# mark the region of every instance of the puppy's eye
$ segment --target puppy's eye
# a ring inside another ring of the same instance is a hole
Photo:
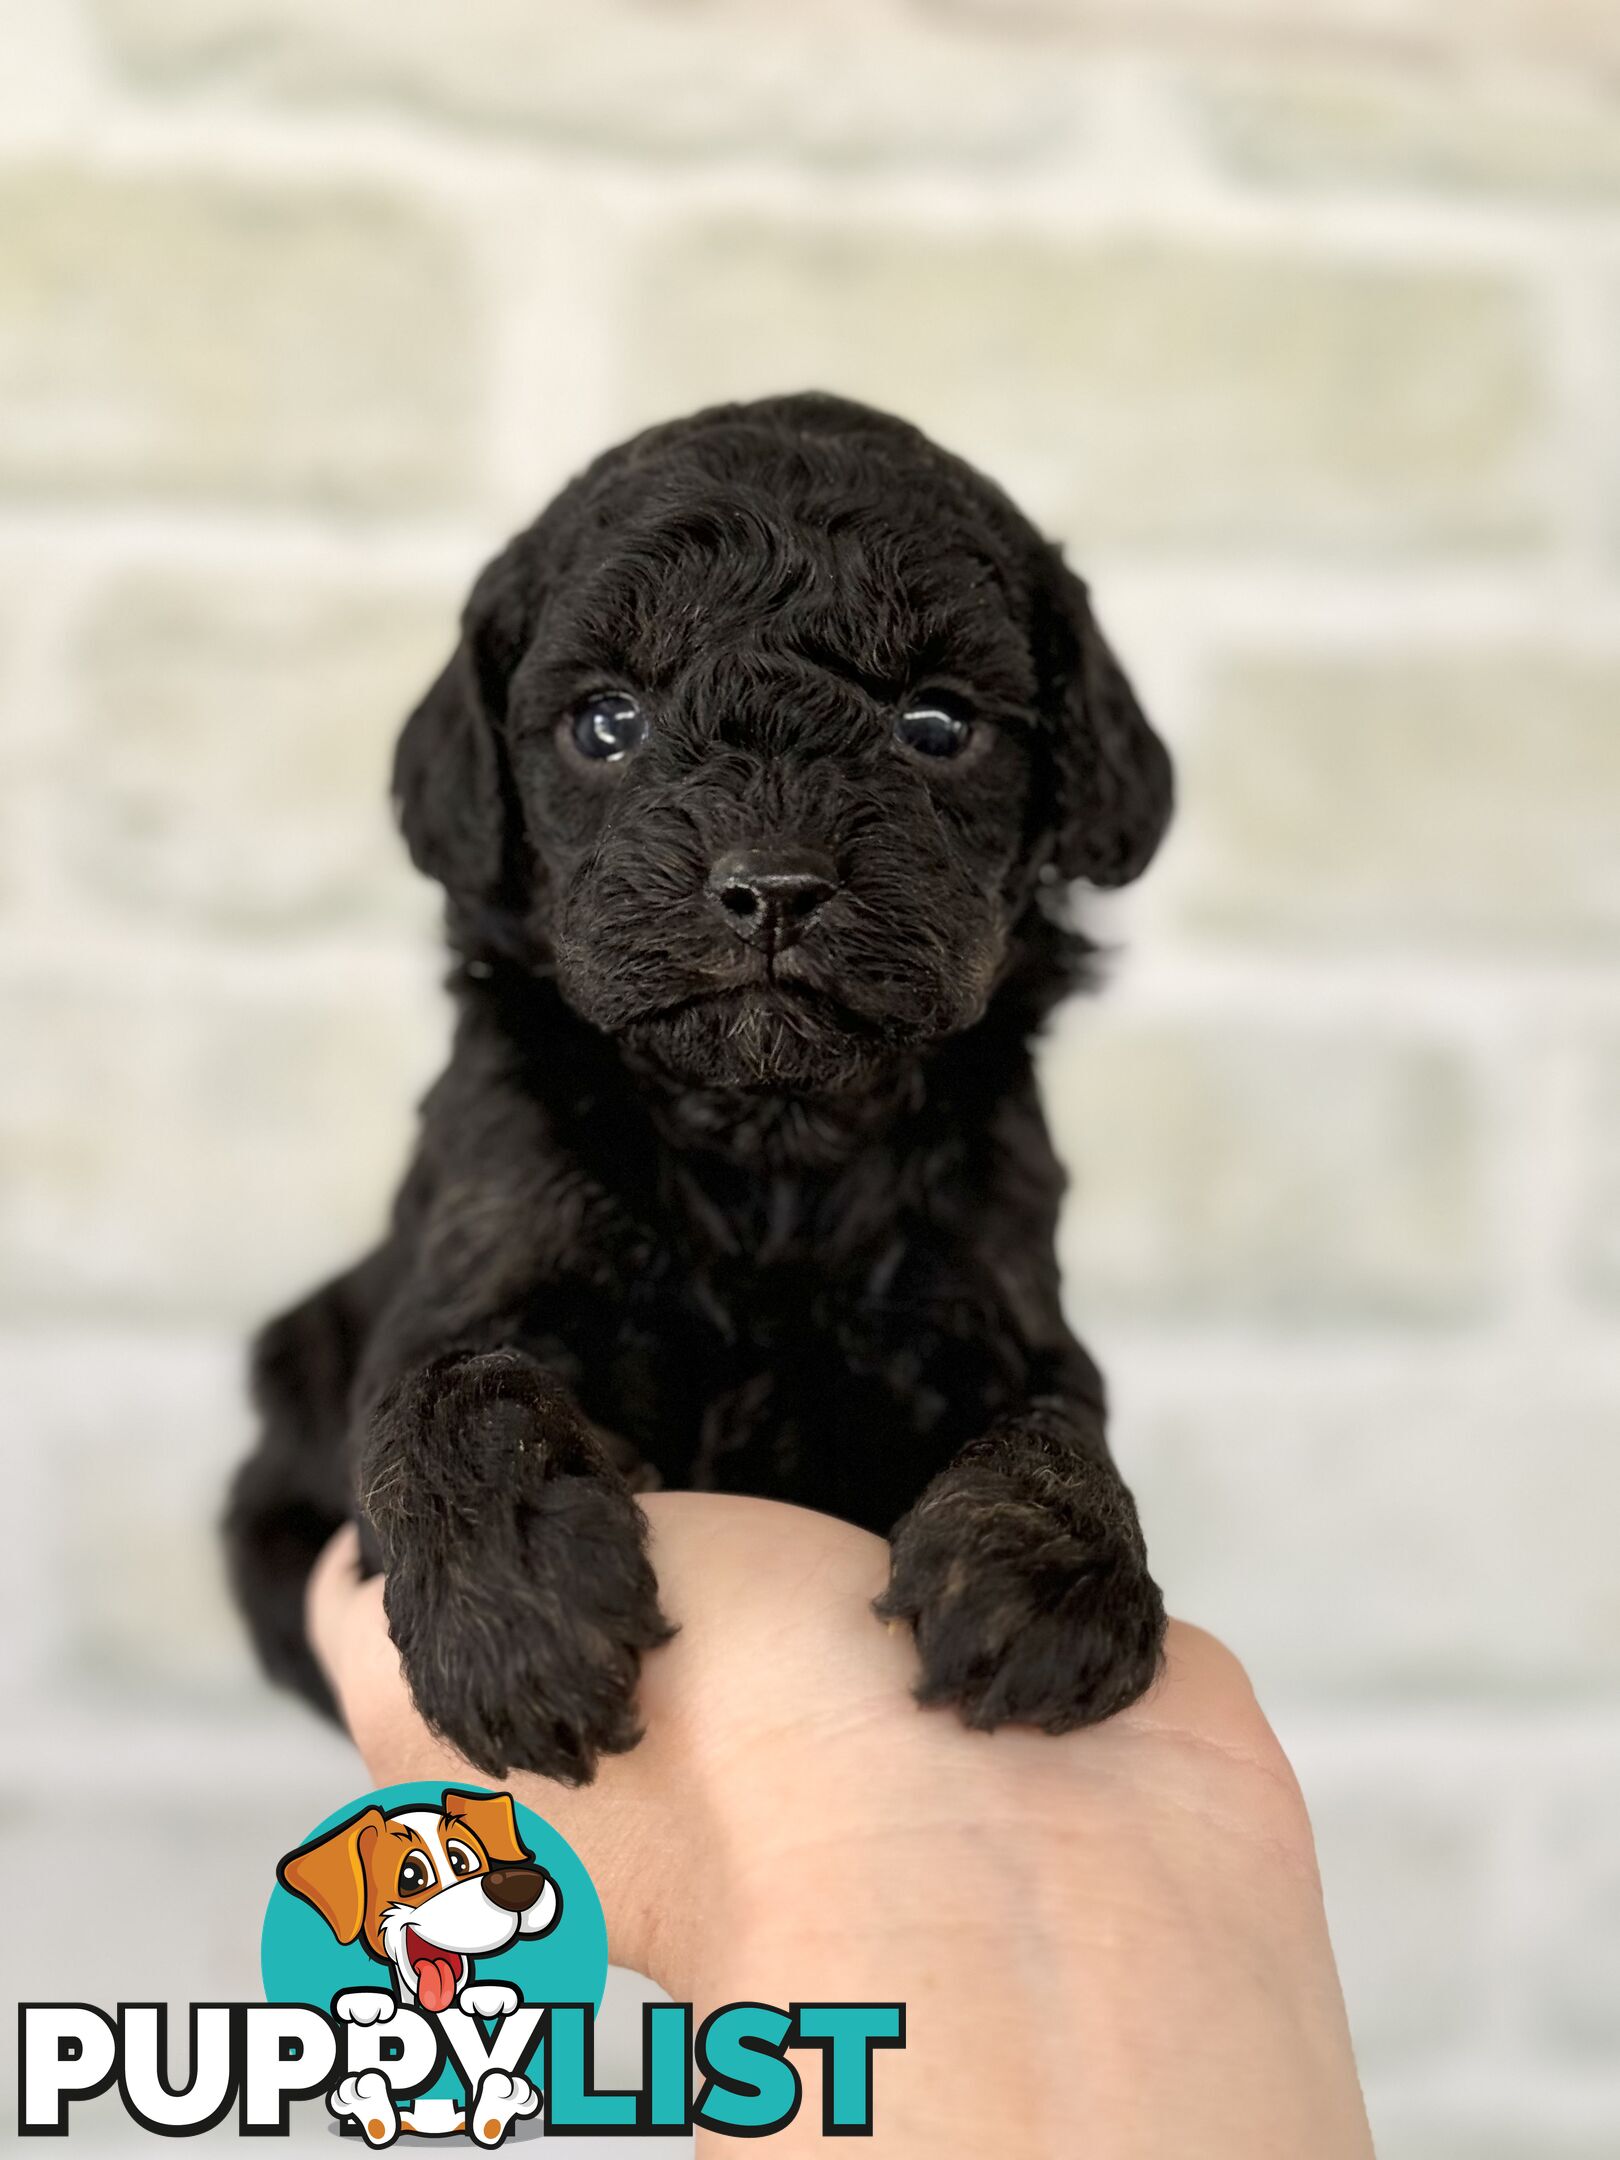
[[[474,1856],[466,1846],[458,1842],[451,1842],[448,1847],[449,1864],[453,1874],[460,1878],[477,1872],[477,1862]]]
[[[572,743],[579,754],[594,761],[617,761],[629,757],[645,740],[648,725],[635,699],[627,693],[615,691],[592,696],[579,706],[571,716],[569,727]]]
[[[973,735],[973,722],[962,700],[945,692],[925,692],[917,695],[900,715],[895,724],[895,737],[906,748],[919,755],[932,759],[950,759],[959,755],[967,746]]]
[[[424,1861],[414,1854],[407,1857],[401,1868],[398,1883],[399,1894],[407,1896],[414,1895],[429,1888],[433,1879]]]

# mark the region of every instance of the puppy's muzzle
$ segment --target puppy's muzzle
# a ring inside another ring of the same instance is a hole
[[[488,1899],[501,1910],[513,1913],[526,1912],[538,1901],[545,1887],[545,1874],[537,1868],[515,1865],[488,1870],[482,1886]]]

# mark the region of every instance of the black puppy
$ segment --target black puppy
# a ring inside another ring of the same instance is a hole
[[[1119,885],[1148,864],[1171,811],[1171,769],[1071,574],[997,489],[904,423],[825,395],[721,408],[653,429],[599,459],[480,575],[455,655],[403,730],[394,774],[398,812],[415,863],[446,887],[458,1020],[452,1063],[425,1103],[420,1144],[381,1247],[264,1331],[254,1369],[264,1436],[235,1483],[227,1529],[236,1588],[269,1672],[325,1703],[301,1618],[307,1572],[327,1537],[358,1510],[417,1705],[435,1727],[490,1775],[518,1766],[575,1781],[634,1740],[638,1655],[667,1635],[633,1492],[660,1484],[781,1496],[889,1534],[893,1577],[877,1609],[914,1625],[924,1702],[954,1701],[970,1724],[1072,1728],[1123,1708],[1154,1676],[1164,1623],[1132,1501],[1108,1455],[1101,1377],[1062,1319],[1053,1241],[1062,1182],[1038,1105],[1029,1044],[1051,1007],[1083,974],[1086,948],[1060,915],[1065,880]]]

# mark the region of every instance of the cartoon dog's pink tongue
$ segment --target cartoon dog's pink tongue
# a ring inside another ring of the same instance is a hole
[[[414,1929],[409,1929],[406,1938],[406,1950],[416,1976],[419,2002],[422,2008],[434,2014],[448,2010],[454,2002],[456,1986],[461,1974],[462,1960],[458,1953],[442,1949],[423,1940]]]

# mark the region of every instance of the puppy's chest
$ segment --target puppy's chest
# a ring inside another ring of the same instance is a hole
[[[1016,1392],[1020,1374],[975,1301],[902,1254],[861,1255],[857,1264],[834,1265],[809,1257],[703,1259],[669,1253],[650,1266],[632,1287],[606,1359],[587,1387],[593,1415],[631,1445],[666,1487],[741,1491],[825,1508],[884,1531],[934,1469],[990,1422]]]

